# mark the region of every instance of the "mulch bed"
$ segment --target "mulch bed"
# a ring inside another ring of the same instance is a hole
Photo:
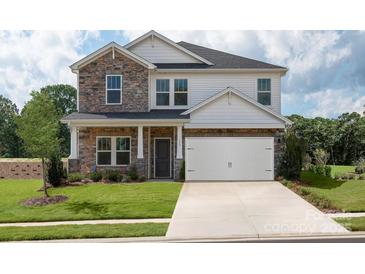
[[[44,197],[46,196],[40,197],[36,197],[28,199],[22,201],[21,204],[25,206],[42,206],[52,204],[60,203],[65,201],[69,198],[67,196],[61,195],[54,195],[56,196]]]

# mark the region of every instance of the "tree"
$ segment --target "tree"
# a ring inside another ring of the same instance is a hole
[[[47,191],[46,182],[46,167],[45,163],[46,159],[50,159],[57,151],[59,148],[59,140],[58,135],[59,129],[58,122],[58,114],[54,105],[50,97],[44,93],[32,93],[32,99],[27,103],[23,109],[20,117],[18,117],[17,122],[18,127],[17,132],[24,142],[26,150],[35,157],[38,157],[42,159],[43,178],[44,192],[45,196],[49,196]]]
[[[10,158],[15,157],[19,157],[23,155],[23,151],[22,142],[16,132],[16,124],[15,120],[18,114],[18,110],[15,104],[10,100],[1,95],[0,96],[0,153],[0,157],[8,157]]]
[[[300,178],[300,173],[302,169],[306,148],[305,143],[302,138],[299,138],[292,129],[288,129],[283,138],[284,142],[284,149],[283,154],[280,160],[279,169],[279,175],[283,176],[284,178],[292,180],[292,179],[296,180]]]
[[[47,94],[51,99],[56,109],[58,116],[59,120],[64,116],[76,111],[77,111],[77,90],[73,86],[61,84],[55,85],[49,85],[40,89],[39,93],[43,94]],[[60,140],[60,151],[62,156],[68,156],[70,153],[70,133],[69,129],[67,125],[63,124],[59,121],[59,129],[58,137]]]

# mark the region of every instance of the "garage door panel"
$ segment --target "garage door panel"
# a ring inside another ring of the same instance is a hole
[[[273,180],[273,138],[269,137],[197,137],[193,138],[186,138],[186,179],[191,181],[196,180]]]

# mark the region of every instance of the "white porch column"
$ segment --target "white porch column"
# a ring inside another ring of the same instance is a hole
[[[69,159],[78,159],[78,147],[77,128],[73,126],[70,127],[71,137],[70,154]]]
[[[143,159],[143,126],[138,126],[138,137],[137,154],[137,158],[139,159]]]
[[[183,158],[182,149],[182,126],[177,126],[177,144],[176,159],[181,159]]]

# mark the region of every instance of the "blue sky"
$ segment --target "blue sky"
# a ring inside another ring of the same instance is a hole
[[[335,117],[344,112],[363,112],[365,101],[365,64],[364,60],[365,36],[365,31],[221,31],[172,31],[158,31],[175,41],[185,41],[288,67],[289,71],[282,81],[282,112],[286,115],[295,113],[310,117],[318,116],[329,117]],[[123,45],[149,30],[139,30],[137,31],[0,31],[0,93],[11,99],[21,108],[29,98],[29,92],[48,84],[65,83],[75,85],[76,77],[67,66],[113,40]]]

